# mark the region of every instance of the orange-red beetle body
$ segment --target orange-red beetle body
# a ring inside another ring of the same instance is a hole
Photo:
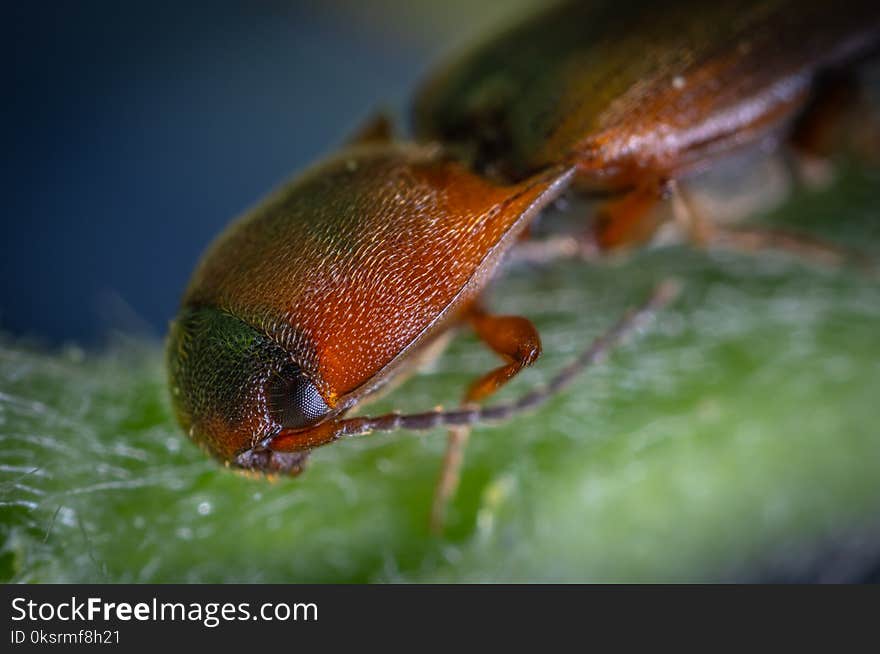
[[[183,299],[181,314],[172,326],[167,352],[174,405],[180,421],[196,440],[224,460],[244,466],[297,472],[305,455],[276,453],[256,456],[250,450],[286,430],[305,430],[315,423],[332,420],[387,383],[415,353],[430,343],[483,288],[499,259],[539,210],[554,197],[567,175],[559,169],[512,187],[497,186],[444,159],[436,147],[379,144],[353,147],[312,169],[228,229],[212,246],[197,269]]]

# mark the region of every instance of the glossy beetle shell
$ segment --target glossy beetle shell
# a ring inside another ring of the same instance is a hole
[[[816,75],[876,45],[880,31],[880,4],[874,0],[796,2],[792,0],[742,1],[738,0],[654,2],[617,0],[565,3],[528,20],[474,50],[431,78],[416,97],[414,119],[417,135],[456,144],[482,169],[509,179],[519,179],[552,164],[567,161],[578,164],[581,180],[599,187],[629,186],[647,173],[674,177],[722,152],[762,139],[784,127],[804,105]]]
[[[314,385],[329,410],[325,420],[341,414],[403,369],[410,356],[430,341],[485,284],[501,256],[536,213],[555,195],[567,175],[561,168],[513,187],[495,185],[446,160],[437,147],[381,144],[352,147],[310,170],[230,227],[211,246],[193,275],[167,345],[173,400],[180,421],[193,438],[223,460],[249,466],[248,450],[285,427],[278,411],[273,411],[268,385],[292,364]],[[304,455],[275,461],[271,467],[297,473]]]

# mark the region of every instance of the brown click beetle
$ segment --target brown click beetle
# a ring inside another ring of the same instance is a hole
[[[767,152],[784,143],[801,163],[828,156],[834,129],[856,110],[867,111],[854,89],[853,62],[876,51],[880,37],[880,4],[874,0],[854,0],[843,3],[827,0],[738,0],[653,2],[649,1],[571,1],[557,4],[474,49],[430,77],[417,94],[412,118],[418,137],[442,141],[483,174],[513,183],[549,166],[568,164],[577,169],[570,182],[579,190],[613,195],[598,211],[593,244],[601,251],[637,246],[651,239],[663,222],[655,209],[660,199],[672,198],[672,215],[688,237],[701,244],[743,249],[781,248],[823,260],[840,260],[845,252],[810,239],[758,229],[725,230],[701,210],[686,191],[689,180],[748,150]],[[862,130],[856,148],[876,158],[880,140],[876,114]]]
[[[213,244],[194,273],[167,341],[167,360],[173,404],[180,423],[195,441],[230,466],[266,473],[299,474],[311,448],[375,430],[451,428],[451,438],[433,512],[435,527],[454,488],[468,425],[502,419],[534,407],[604,355],[623,335],[673,298],[675,285],[662,283],[638,310],[628,315],[542,388],[504,405],[477,405],[537,358],[541,348],[536,328],[524,317],[491,315],[478,302],[482,289],[536,216],[569,186],[621,193],[602,212],[596,241],[606,250],[645,241],[659,226],[645,218],[659,198],[682,191],[676,183],[745,147],[780,143],[794,128],[811,125],[809,109],[821,107],[816,80],[876,46],[880,32],[880,2],[695,2],[670,2],[567,2],[529,20],[433,76],[416,98],[415,124],[420,143],[391,143],[381,122],[367,128],[354,143],[291,182],[229,228]],[[505,361],[466,390],[462,409],[348,418],[345,414],[435,353],[451,326],[466,323]],[[833,248],[756,232],[738,234],[711,226],[690,211],[688,226],[696,237],[737,247],[775,245],[810,254],[838,254]]]
[[[422,429],[497,421],[533,407],[566,385],[580,370],[600,359],[611,346],[673,297],[673,287],[663,283],[639,310],[627,316],[544,389],[535,390],[515,402],[485,408],[468,406],[456,411],[435,410],[420,414],[343,418],[347,412],[436,353],[450,327],[466,321],[507,362],[475,382],[465,397],[470,404],[489,395],[540,355],[540,340],[534,326],[523,317],[488,315],[477,301],[500,261],[539,212],[561,191],[572,171],[557,166],[514,186],[498,185],[469,171],[435,146],[389,143],[355,144],[311,169],[226,230],[212,245],[195,271],[169,335],[166,354],[174,409],[182,426],[196,442],[230,466],[265,473],[299,474],[311,449],[346,436],[403,428]]]

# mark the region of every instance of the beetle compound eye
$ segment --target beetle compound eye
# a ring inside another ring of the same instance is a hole
[[[267,397],[269,407],[277,421],[286,429],[295,429],[308,427],[320,421],[330,410],[315,386],[296,366],[290,365],[283,370],[269,383]]]

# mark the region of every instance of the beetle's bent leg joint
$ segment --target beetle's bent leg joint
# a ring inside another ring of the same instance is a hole
[[[480,340],[505,360],[505,364],[485,374],[470,385],[464,397],[464,405],[471,405],[492,395],[519,373],[524,368],[532,364],[541,353],[540,337],[534,325],[526,318],[515,316],[498,316],[489,314],[475,304],[469,311],[467,318]],[[470,433],[470,425],[461,425],[450,429],[441,472],[436,485],[430,520],[431,531],[440,534],[444,523],[447,505],[454,495],[458,485],[465,450]]]
[[[661,177],[649,177],[621,196],[604,203],[598,212],[595,229],[595,239],[600,250],[605,251],[626,250],[649,242],[662,223],[655,209],[660,201],[664,199],[672,188],[668,179]]]
[[[497,391],[524,368],[530,365],[537,359],[541,352],[540,338],[536,328],[528,319],[517,316],[501,316],[491,315],[475,306],[467,316],[477,335],[484,343],[505,360],[506,364],[491,371],[473,383],[469,388],[465,396],[464,403],[470,403],[480,401]]]

